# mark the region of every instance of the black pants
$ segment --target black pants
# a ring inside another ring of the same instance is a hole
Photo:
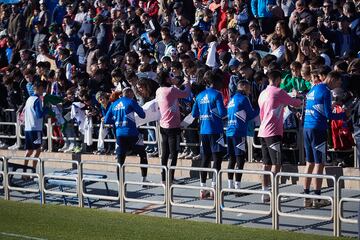
[[[117,136],[117,146],[118,144],[117,151],[117,160],[121,167],[125,162],[126,157],[126,153],[130,150],[132,150],[140,156],[140,164],[148,164],[147,156],[145,151],[145,147],[142,145],[137,145],[138,137],[127,137]],[[141,172],[143,178],[147,176],[147,168],[141,168]],[[118,175],[119,177],[119,171],[117,171]]]
[[[222,159],[222,153],[220,152],[215,152],[213,153],[209,152],[205,152],[202,154],[201,167],[204,168],[208,168],[210,165],[212,159],[213,163],[213,167],[211,168],[218,170],[216,171],[220,171],[221,167]],[[203,172],[203,171],[200,173],[201,183],[205,183],[206,181],[207,172]],[[214,180],[214,175],[213,178]]]
[[[229,169],[234,169],[236,164],[236,168],[238,171],[238,169],[242,170],[244,168],[245,160],[245,155],[241,155],[235,156],[236,155],[231,155],[229,159],[228,168]],[[243,174],[237,173],[235,175],[235,180],[236,182],[240,182]],[[233,179],[234,173],[228,173],[228,179],[231,180]]]
[[[162,139],[161,140],[161,147],[162,151],[161,158],[161,163],[163,166],[167,166],[169,157],[171,153],[171,166],[176,166],[177,162],[178,148],[178,136],[180,133],[180,129],[178,128],[167,129],[165,128],[161,128],[160,131]],[[172,181],[174,178],[174,170],[170,171],[170,180]],[[165,171],[162,171],[162,181],[165,181]]]

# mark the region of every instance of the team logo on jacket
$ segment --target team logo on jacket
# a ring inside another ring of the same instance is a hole
[[[235,103],[234,99],[230,99],[232,100],[228,103],[228,108],[231,108],[235,106]]]
[[[316,92],[312,91],[308,94],[307,94],[306,98],[308,99],[306,100],[314,100],[314,96],[315,98],[314,93]]]
[[[200,104],[209,104],[210,102],[208,96],[208,94],[207,94],[200,100]]]
[[[114,108],[114,110],[124,110],[125,108],[122,102],[119,102]]]

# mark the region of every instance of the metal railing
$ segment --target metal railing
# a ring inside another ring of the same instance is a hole
[[[360,183],[360,177],[356,177],[342,176],[338,178],[337,183],[337,194],[338,208],[337,210],[338,220],[336,228],[337,228],[337,237],[341,236],[341,227],[342,223],[359,224],[357,219],[351,219],[343,216],[343,204],[346,202],[351,202],[360,203],[360,198],[348,197],[344,197],[340,196],[342,195],[341,188],[342,190],[342,183],[346,184],[345,183],[345,181],[356,181]]]
[[[195,186],[191,185],[191,186],[176,184],[171,184],[173,185],[169,185],[169,200],[168,198],[169,204],[169,216],[171,219],[172,213],[172,206],[191,208],[194,208],[211,210],[215,209],[216,213],[216,222],[219,223],[220,221],[217,211],[216,207],[218,203],[218,196],[216,187],[209,187]],[[175,202],[173,198],[173,193],[175,188],[181,189],[200,190],[204,190],[213,192],[214,200],[212,205],[207,205],[209,206],[197,204],[190,204]],[[189,171],[204,172],[209,173],[209,172],[213,173],[213,179],[215,176],[215,182],[217,182],[218,177],[216,169],[209,168],[187,167],[181,167],[171,166],[170,168],[169,166],[169,171],[176,171],[174,170],[181,171]],[[170,174],[168,174],[168,181],[166,182],[170,182]]]
[[[286,217],[314,220],[323,221],[333,221],[334,226],[333,231],[334,229],[334,236],[338,235],[337,234],[337,227],[336,229],[337,223],[337,196],[336,177],[328,175],[308,174],[294,173],[282,172],[278,172],[275,177],[275,195],[276,211],[274,219],[275,224],[274,229],[279,229],[279,216]],[[333,181],[334,190],[333,197],[321,195],[317,195],[303,194],[297,193],[283,192],[279,193],[279,189],[280,185],[279,182],[280,177],[291,177],[308,178],[325,179]],[[290,213],[282,212],[281,209],[281,198],[283,197],[305,198],[323,200],[321,199],[328,200],[331,204],[331,212],[330,216],[324,216],[310,215]]]
[[[7,200],[11,199],[10,198],[10,191],[17,191],[35,193],[39,193],[41,203],[43,202],[43,198],[42,194],[43,194],[41,181],[42,177],[41,162],[40,158],[20,157],[12,157],[10,158],[5,158],[4,161],[4,171],[7,176],[6,178],[5,189],[5,195]],[[11,160],[11,162],[26,161],[24,160],[31,161],[36,161],[38,166],[39,171],[38,173],[18,172],[13,171],[9,172],[8,169],[8,165]],[[9,176],[22,176],[33,177],[37,179],[38,181],[38,188],[29,188],[11,185]]]
[[[360,199],[353,197],[341,197],[341,189],[345,188],[340,184],[345,181],[356,181],[360,182],[360,177],[355,177],[341,176],[337,182],[335,177],[327,175],[305,174],[281,172],[274,176],[272,172],[268,171],[238,170],[220,170],[218,173],[215,169],[207,168],[181,167],[169,167],[158,165],[130,164],[125,164],[121,167],[116,163],[108,163],[87,161],[79,164],[77,161],[53,159],[47,159],[14,157],[8,158],[0,156],[3,161],[3,169],[0,174],[3,180],[3,184],[0,188],[4,190],[5,199],[10,200],[10,191],[17,191],[35,193],[40,193],[41,204],[46,204],[46,195],[50,194],[64,196],[79,197],[79,207],[83,207],[83,198],[93,198],[120,202],[120,211],[125,212],[126,202],[143,203],[166,206],[166,217],[172,218],[172,207],[198,208],[200,209],[215,210],[217,223],[222,223],[222,212],[234,212],[238,213],[267,215],[272,214],[272,223],[274,229],[279,229],[279,217],[285,217],[307,219],[322,221],[333,221],[333,228],[334,236],[341,236],[341,223],[346,223],[357,224],[357,220],[345,217],[343,205],[346,202],[353,202],[360,203]],[[330,180],[334,185],[332,196],[322,196],[289,192],[284,191],[280,192],[280,177],[314,178]],[[330,216],[298,214],[291,212],[283,212],[281,209],[281,197],[325,199],[331,203]],[[230,189],[222,187],[222,176],[226,173],[234,173],[264,175],[270,176],[272,191],[267,191],[248,189]],[[256,194],[265,194],[270,196],[270,211],[241,209],[240,207],[230,208],[225,206],[224,192]],[[181,171],[188,171],[209,172],[213,173],[216,181],[216,187],[205,187],[189,185],[170,184],[170,171]],[[174,189],[207,190],[214,192],[214,201],[212,205],[196,204],[190,204],[174,201]],[[135,167],[138,168],[153,168],[161,171],[165,171],[166,177],[166,182],[156,183],[151,182],[131,181],[126,181],[126,169]],[[127,196],[127,185],[137,185],[158,187],[162,187],[164,196],[162,200],[151,200],[134,198]],[[114,170],[120,172],[116,175],[119,179],[103,179],[83,175],[84,166],[90,165],[115,167]],[[103,195],[86,193],[83,186],[89,181],[93,182],[117,184],[118,194],[115,196]],[[76,177],[59,176],[53,173],[46,172],[49,163],[62,163],[71,164],[77,168],[78,172]],[[9,171],[8,164],[25,160],[34,161],[38,161],[38,168],[36,168],[37,173],[28,173]],[[57,191],[47,188],[46,184],[49,179],[68,181],[72,181],[77,193]],[[11,185],[10,176],[32,176],[38,179],[38,187],[29,188],[16,186]]]
[[[77,169],[79,169],[79,163],[76,161],[71,160],[49,159],[41,159],[41,167],[43,175],[42,182],[43,190],[43,194],[42,203],[45,204],[46,202],[46,194],[57,195],[65,197],[65,196],[72,197],[79,197],[79,193],[80,191],[79,187],[76,187],[76,192],[71,192],[59,191],[51,190],[46,188],[47,186],[46,184],[48,180],[55,180],[70,181],[74,181],[76,186],[80,186],[79,181],[81,178],[79,174],[75,177],[69,176],[65,176],[57,175],[53,173],[50,174],[45,172],[45,163],[67,163],[73,165],[71,166],[76,166]],[[80,199],[79,202],[79,206],[81,206],[80,203]]]
[[[120,172],[121,168],[120,164],[116,163],[111,163],[96,161],[85,161],[80,163],[80,177],[81,181],[80,188],[82,199],[87,198],[104,200],[111,201],[117,201],[120,203],[121,190],[121,186],[120,179],[118,176],[117,179],[103,179],[99,178],[91,177],[91,175],[87,176],[84,177],[84,165],[91,165],[102,166],[115,167],[115,172]],[[93,182],[93,183],[97,182],[104,183],[108,191],[107,184],[110,183],[116,184],[118,193],[117,196],[113,196],[97,194],[91,194],[86,192],[86,182]]]
[[[127,163],[123,164],[120,178],[122,183],[122,202],[121,211],[124,212],[126,211],[126,205],[125,207],[126,202],[144,203],[149,204],[160,205],[164,205],[168,210],[168,200],[167,202],[168,196],[168,190],[167,192],[168,186],[168,182],[164,183],[145,182],[135,181],[127,181],[126,178],[126,168],[134,168],[134,167],[138,168],[159,169],[163,171],[165,171],[166,177],[167,180],[168,176],[168,172],[166,166],[158,165],[136,164],[125,164]],[[160,200],[150,200],[127,197],[127,185],[147,186],[156,187],[162,187],[164,191],[164,195],[163,200],[159,201]]]
[[[225,169],[219,171],[218,183],[219,199],[218,209],[220,216],[220,220],[222,220],[222,211],[226,211],[230,212],[250,214],[263,215],[272,215],[272,219],[274,220],[275,214],[274,208],[275,204],[274,198],[274,191],[266,190],[239,189],[222,188],[222,175],[228,173],[254,175],[259,175],[263,176],[267,175],[270,177],[271,189],[274,189],[274,175],[271,171],[251,170],[237,170]],[[238,207],[236,208],[225,207],[224,196],[225,193],[236,193],[268,195],[270,200],[270,205],[269,210],[260,210],[242,209]],[[276,221],[272,221],[273,225],[273,228],[275,228],[274,223]]]

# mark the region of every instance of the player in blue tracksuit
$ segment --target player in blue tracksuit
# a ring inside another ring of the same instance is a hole
[[[219,73],[210,70],[205,73],[204,78],[208,88],[200,93],[196,98],[192,111],[192,116],[195,118],[199,118],[200,122],[201,152],[202,159],[201,163],[201,167],[208,167],[212,158],[213,162],[213,168],[220,170],[222,158],[221,155],[221,146],[224,145],[223,132],[223,122],[222,118],[226,116],[226,110],[223,103],[223,99],[221,94],[219,91],[222,86],[222,79]],[[201,172],[200,175],[201,179],[200,183],[202,187],[206,187],[206,172]],[[201,199],[208,197],[209,192],[201,190],[200,195]],[[212,182],[212,187],[216,187],[214,178]],[[213,197],[211,193],[210,197]]]
[[[131,88],[125,88],[123,91],[123,96],[113,103],[112,104],[104,119],[105,124],[114,124],[116,129],[116,138],[117,150],[116,148],[117,158],[118,162],[122,165],[124,164],[127,152],[132,149],[140,154],[144,153],[145,155],[145,150],[139,148],[140,146],[136,143],[143,140],[139,137],[139,133],[136,126],[134,113],[137,113],[140,118],[145,118],[145,114],[143,110],[134,99],[134,94]],[[142,160],[141,154],[140,159]]]
[[[313,86],[308,93],[306,97],[306,105],[304,123],[304,142],[306,157],[306,166],[305,173],[323,174],[324,162],[326,161],[327,145],[327,138],[328,120],[338,120],[346,118],[345,113],[341,113],[337,114],[332,112],[331,89],[333,89],[341,86],[341,75],[337,72],[333,71],[328,74],[324,82]],[[304,201],[304,207],[320,207],[329,204],[329,201],[321,200],[305,198]],[[317,196],[321,194],[322,179],[315,178],[315,182],[314,191]],[[304,189],[305,194],[309,194],[310,190],[311,178],[305,178]]]
[[[237,87],[238,91],[230,100],[227,107],[228,115],[228,121],[226,133],[227,139],[227,146],[228,154],[229,158],[228,169],[234,169],[236,164],[238,169],[243,169],[245,161],[247,128],[248,122],[254,118],[259,114],[259,110],[254,110],[251,105],[250,101],[248,97],[251,91],[250,82],[246,80],[239,82]],[[239,190],[242,174],[235,174],[235,188]],[[233,173],[228,173],[228,188],[234,188]]]

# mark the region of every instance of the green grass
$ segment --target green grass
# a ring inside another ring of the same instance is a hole
[[[141,216],[130,214],[123,214],[116,212],[110,212],[101,210],[49,205],[41,206],[37,204],[0,200],[0,239],[20,239],[13,237],[7,237],[1,234],[1,232],[10,233],[40,238],[51,239],[125,239],[165,239],[169,240],[186,239],[244,239],[259,240],[266,239],[287,240],[291,239],[302,240],[314,240],[331,239],[330,237],[281,231],[275,231],[262,229],[246,228],[229,225],[220,225],[209,223],[180,220],[174,220],[158,217]]]

